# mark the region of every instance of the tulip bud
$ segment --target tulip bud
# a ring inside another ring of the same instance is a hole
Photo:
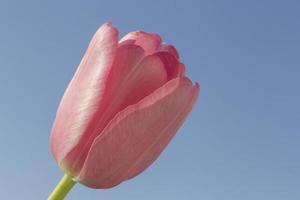
[[[184,67],[174,46],[162,43],[159,35],[140,31],[129,33],[118,42],[118,30],[108,22],[100,27],[92,39],[86,52],[60,103],[51,133],[51,149],[55,159],[63,171],[77,181],[89,187],[96,188],[109,188],[117,185],[124,181],[137,175],[147,168],[160,154],[170,141],[182,124],[194,105],[199,92],[199,84],[194,84],[186,77]]]

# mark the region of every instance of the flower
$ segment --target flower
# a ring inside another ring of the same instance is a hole
[[[193,107],[199,92],[199,84],[194,85],[185,75],[184,67],[174,46],[162,43],[159,35],[140,31],[129,33],[118,42],[118,30],[109,22],[100,27],[93,37],[85,54],[60,103],[50,136],[51,149],[55,159],[64,172],[80,183],[93,188],[110,188],[141,173],[157,158],[173,137]]]

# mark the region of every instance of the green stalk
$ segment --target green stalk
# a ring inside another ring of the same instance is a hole
[[[63,200],[64,198],[76,183],[77,182],[73,181],[71,177],[65,174],[56,187],[50,195],[48,199],[49,200]]]

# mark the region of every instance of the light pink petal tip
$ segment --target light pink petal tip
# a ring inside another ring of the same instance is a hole
[[[177,50],[173,45],[165,44],[161,44],[158,50],[160,51],[164,51],[169,53],[171,54],[178,59],[179,59],[179,54]]]
[[[161,39],[159,35],[155,33],[149,33],[142,31],[138,31],[134,32],[131,32],[124,36],[120,41],[121,44],[125,42],[129,43],[133,43],[140,46],[145,50],[147,54],[151,54],[155,52],[159,47],[161,43]]]
[[[93,188],[109,188],[119,184],[123,181],[131,178],[137,175],[147,168],[159,155],[174,135],[185,119],[192,108],[198,95],[199,89],[199,84],[193,85],[191,81],[187,78],[175,78],[136,104],[130,106],[116,115],[113,119],[103,131],[95,140],[90,150],[87,158],[77,180],[86,185]]]
[[[104,89],[105,84],[104,83],[107,77],[113,62],[118,44],[118,30],[113,27],[111,23],[106,23],[100,27],[93,37],[85,54],[61,101],[56,116],[51,135],[51,147],[54,157],[60,166],[62,161],[71,149],[78,143],[90,124],[90,120],[95,113],[97,107],[102,98],[102,92]]]

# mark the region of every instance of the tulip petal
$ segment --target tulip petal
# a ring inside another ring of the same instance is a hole
[[[52,129],[51,138],[51,147],[54,157],[59,164],[70,150],[72,149],[74,145],[78,143],[87,125],[87,120],[94,115],[97,102],[99,102],[102,97],[102,92],[104,87],[104,83],[107,77],[113,62],[118,44],[118,30],[112,26],[111,23],[106,23],[100,27],[98,31],[95,34],[90,43],[85,55],[82,60],[62,99],[58,109],[55,121]]]
[[[113,65],[107,78],[105,83],[106,87],[104,88],[103,97],[97,102],[97,106],[93,107],[95,111],[94,115],[90,117],[88,121],[87,120],[88,125],[81,136],[81,138],[79,142],[65,158],[62,167],[75,175],[81,168],[92,144],[95,138],[99,135],[110,120],[114,117],[116,113],[130,105],[135,103],[166,83],[167,77],[163,62],[162,62],[158,56],[150,55],[145,57],[143,49],[136,45],[123,45],[118,48]]]
[[[168,80],[170,80],[179,76],[180,76],[180,63],[178,59],[168,52],[163,51],[159,51],[153,54],[157,56],[158,56],[164,64],[165,68],[167,72]]]
[[[173,79],[157,90],[137,103],[128,107],[117,114],[105,128],[101,134],[95,139],[82,169],[79,175],[76,179],[87,186],[95,188],[109,188],[137,175],[149,166],[159,155],[169,142],[183,122],[192,108],[198,95],[199,89],[199,85],[194,86],[189,79],[184,77]]]
[[[180,77],[184,77],[185,75],[185,65],[182,63],[180,63],[178,69],[179,67],[179,75]]]
[[[123,43],[133,43],[137,45],[142,47],[146,52],[147,54],[151,54],[155,52],[159,47],[161,43],[161,39],[159,35],[154,33],[149,33],[142,31],[138,31],[134,32],[131,32],[124,36],[120,41],[121,45]]]
[[[179,59],[179,55],[177,50],[176,49],[173,45],[165,44],[161,44],[158,49],[159,51],[163,51],[168,52],[174,56],[178,59]]]

